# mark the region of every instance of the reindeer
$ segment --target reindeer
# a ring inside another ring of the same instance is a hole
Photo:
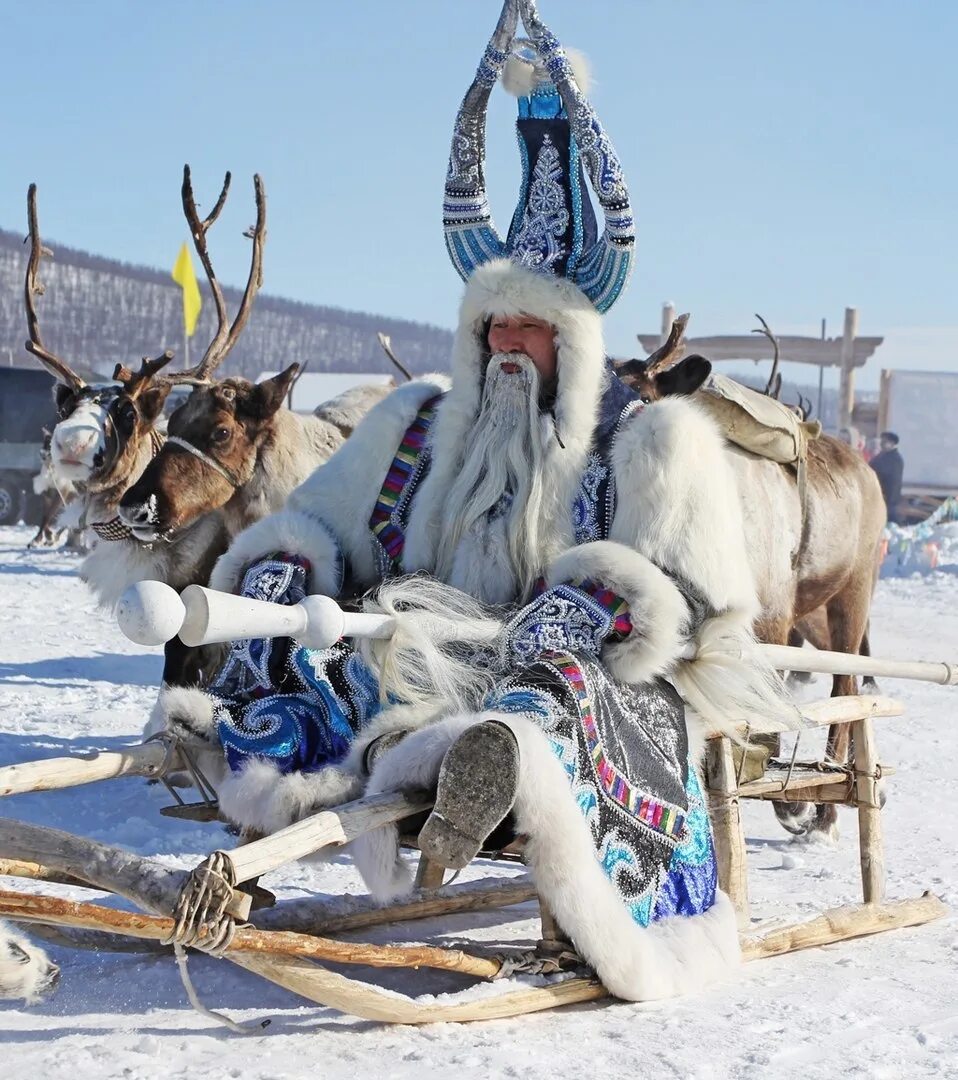
[[[112,384],[87,384],[69,365],[45,347],[41,335],[34,297],[44,294],[37,275],[41,258],[53,254],[41,244],[37,219],[35,183],[28,191],[28,218],[31,249],[25,280],[25,302],[30,339],[25,348],[59,379],[54,393],[60,419],[51,436],[51,459],[59,482],[69,482],[78,490],[81,522],[97,536],[96,545],[80,566],[80,574],[104,607],[113,608],[126,586],[143,579],[161,579],[179,590],[193,583],[206,583],[215,560],[227,546],[228,538],[221,514],[212,514],[200,519],[172,545],[154,546],[144,543],[120,522],[116,512],[121,497],[162,445],[164,437],[157,427],[165,400],[175,382],[189,381],[191,372],[159,376],[174,354],[165,352],[154,360],[144,359],[137,373],[118,364]],[[200,650],[189,654],[181,644],[167,646],[163,678],[171,684],[196,683],[201,667],[212,658]],[[260,197],[260,234],[265,233],[265,205]]]
[[[833,650],[859,655],[867,631],[870,605],[878,570],[878,550],[886,518],[877,477],[860,456],[835,437],[822,436],[808,445],[807,496],[804,514],[795,469],[726,445],[737,477],[749,553],[762,609],[754,628],[759,641],[785,645],[795,627],[811,631],[823,607],[829,644]],[[681,359],[687,315],[675,321],[667,342],[646,361],[628,361],[618,367],[618,374],[648,401],[659,399],[672,386],[698,388],[707,376],[699,356]],[[801,804],[776,804],[776,814],[788,831],[834,833],[837,814],[832,804],[807,809]],[[845,760],[848,750],[846,725],[829,731],[828,752],[835,760]],[[857,682],[853,676],[833,676],[832,697],[857,693]]]
[[[674,320],[666,341],[645,360],[631,359],[615,365],[616,375],[636,391],[643,403],[647,404],[666,396],[691,394],[698,390],[711,373],[712,366],[710,361],[697,353],[683,358],[685,347],[683,340],[689,317],[689,313],[684,313]]]
[[[77,499],[77,491],[69,481],[58,480],[54,470],[51,453],[52,432],[43,427],[43,441],[40,454],[41,462],[40,470],[33,479],[32,486],[41,503],[41,519],[36,533],[27,544],[28,549],[57,546],[67,526],[59,524],[60,513]],[[71,529],[67,545],[75,550],[84,550],[79,539],[79,530]]]
[[[221,511],[229,536],[281,507],[292,490],[335,452],[369,408],[390,390],[378,386],[358,387],[320,407],[315,416],[300,416],[282,405],[301,367],[295,362],[278,375],[255,385],[242,377],[210,382],[242,328],[245,315],[228,328],[224,297],[208,252],[206,234],[225,198],[226,187],[209,217],[200,221],[186,168],[182,192],[183,206],[198,256],[204,267],[219,319],[219,330],[193,374],[198,384],[187,400],[170,416],[167,441],[119,502],[119,520],[143,541],[170,543],[210,511]]]

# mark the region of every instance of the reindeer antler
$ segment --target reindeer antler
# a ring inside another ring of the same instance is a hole
[[[254,187],[257,212],[256,224],[243,233],[253,241],[250,271],[243,297],[235,319],[230,323],[223,291],[215,275],[207,247],[206,234],[217,219],[226,201],[231,181],[231,173],[227,171],[220,194],[210,214],[201,220],[197,209],[192,187],[190,167],[185,164],[182,188],[182,201],[184,214],[188,222],[196,251],[204,268],[210,286],[218,321],[217,331],[199,363],[193,369],[168,376],[172,382],[208,381],[213,373],[231,351],[247,322],[253,301],[262,284],[262,261],[266,232],[266,199],[264,187],[260,175],[254,175]]]
[[[381,332],[377,332],[378,339],[381,346],[390,360],[408,381],[411,381],[413,377],[409,370],[402,364],[392,349],[390,336]]]
[[[751,333],[762,334],[768,338],[772,344],[774,352],[774,357],[771,372],[764,393],[777,400],[780,394],[782,380],[778,370],[780,361],[780,350],[777,337],[773,334],[764,318],[756,312],[755,316],[761,324],[761,328],[753,328]]]
[[[650,377],[672,366],[681,358],[685,351],[684,335],[690,316],[688,312],[678,316],[673,322],[666,342],[651,354],[646,362],[645,374]]]
[[[129,368],[121,364],[117,364],[113,376],[114,381],[122,382],[128,395],[135,398],[151,383],[158,372],[175,358],[172,350],[165,350],[163,354],[152,360],[143,356],[139,372],[134,372]]]
[[[43,246],[39,234],[36,201],[37,184],[31,183],[28,189],[28,223],[31,251],[27,266],[24,292],[29,335],[31,339],[25,343],[25,348],[73,391],[80,391],[87,384],[66,363],[44,347],[40,333],[34,297],[43,295],[44,287],[38,280],[37,275],[41,257],[47,256],[52,258],[53,252]]]

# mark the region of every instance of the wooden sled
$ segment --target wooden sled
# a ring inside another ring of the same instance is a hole
[[[520,903],[536,895],[526,877],[442,888],[443,869],[422,859],[417,880],[419,892],[405,903],[383,907],[370,903],[336,915],[326,910],[304,913],[284,926],[284,905],[252,915],[253,926],[239,925],[223,957],[313,1002],[373,1021],[411,1024],[504,1018],[609,996],[598,980],[562,972],[535,986],[448,1004],[411,998],[327,969],[323,964],[439,969],[478,980],[495,980],[514,968],[514,949],[499,956],[484,948],[407,945],[384,946],[334,940],[325,935],[390,922]],[[833,766],[824,771],[805,766],[743,782],[736,774],[730,740],[719,736],[709,741],[707,773],[721,883],[743,916],[747,913],[746,854],[738,801],[743,798],[829,798],[858,807],[864,903],[830,909],[807,921],[741,936],[743,958],[748,961],[927,922],[947,914],[946,906],[932,894],[885,904],[879,804],[876,787],[879,770],[871,724],[874,717],[900,715],[903,709],[889,698],[835,698],[804,710],[820,724],[851,723],[855,754],[838,781]],[[20,868],[27,876],[106,889],[131,899],[152,914],[133,914],[47,896],[0,892],[0,917],[55,930],[67,944],[83,943],[75,935],[92,935],[93,940],[164,942],[175,928],[171,914],[190,875],[124,852],[49,829],[0,820],[0,870]],[[360,800],[316,815],[228,853],[218,853],[231,886],[226,911],[241,922],[249,917],[249,897],[241,885],[289,862],[343,844],[369,829],[419,813],[430,804],[391,793]],[[542,930],[539,957],[554,956],[563,943],[559,929],[540,899]]]

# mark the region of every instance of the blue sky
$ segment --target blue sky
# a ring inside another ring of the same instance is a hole
[[[245,280],[248,243],[239,234],[253,219],[251,174],[261,172],[270,198],[265,290],[292,298],[453,325],[461,286],[445,255],[440,228],[441,193],[453,117],[499,10],[497,0],[416,0],[157,2],[32,0],[0,11],[7,103],[0,125],[4,163],[0,173],[0,228],[24,228],[26,186],[38,181],[43,235],[70,245],[140,264],[170,267],[186,232],[177,195],[183,162],[191,162],[198,198],[213,201],[225,168],[234,171],[234,192],[211,244],[220,278],[232,284]],[[956,135],[958,4],[948,0],[540,0],[540,13],[564,42],[588,54],[595,78],[592,99],[619,150],[630,183],[639,231],[637,269],[630,289],[607,319],[608,344],[619,355],[642,354],[633,334],[657,328],[664,299],[692,312],[691,334],[744,332],[759,310],[780,333],[839,332],[845,305],[859,307],[861,333],[887,336],[859,385],[876,386],[879,367],[958,368],[958,141]],[[511,215],[518,177],[513,102],[497,90],[490,112],[488,180],[495,217],[504,230]]]

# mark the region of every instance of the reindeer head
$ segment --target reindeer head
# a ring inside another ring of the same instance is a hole
[[[36,184],[31,184],[28,193],[28,219],[31,248],[25,280],[25,301],[30,339],[25,346],[57,379],[54,392],[59,420],[50,437],[50,463],[58,479],[94,490],[112,486],[129,472],[137,458],[144,439],[152,432],[170,387],[166,382],[155,383],[155,375],[172,357],[172,353],[165,353],[155,361],[145,361],[137,374],[118,366],[113,383],[87,384],[67,363],[45,348],[41,338],[35,300],[45,289],[37,278],[41,257],[53,255],[40,241],[36,204]]]
[[[211,375],[227,356],[248,320],[252,302],[262,282],[262,255],[266,232],[266,196],[259,175],[254,177],[257,223],[247,234],[254,242],[247,286],[235,319],[230,324],[221,286],[215,277],[205,235],[218,216],[226,200],[231,178],[227,172],[221,193],[209,216],[200,220],[192,190],[189,166],[185,166],[182,193],[183,209],[193,237],[195,247],[206,272],[218,318],[218,328],[200,363],[187,376],[197,385],[187,400],[170,417],[167,442],[137,481],[125,493],[119,505],[119,517],[143,542],[169,538],[205,513],[225,505],[252,476],[260,449],[269,437],[275,416],[300,368],[296,363],[274,378],[258,385],[236,378],[211,383]]]
[[[167,442],[136,483],[124,495],[119,508],[120,517],[143,540],[168,539],[202,515],[226,505],[252,477],[261,448],[272,438],[276,416],[300,367],[295,363],[278,375],[257,384],[235,377],[196,389],[170,417]]]
[[[632,359],[617,365],[616,370],[618,377],[637,392],[643,402],[650,403],[666,396],[691,394],[701,386],[711,372],[711,363],[701,355],[695,354],[683,358],[685,347],[683,339],[689,316],[686,312],[674,320],[667,341],[645,360]]]

